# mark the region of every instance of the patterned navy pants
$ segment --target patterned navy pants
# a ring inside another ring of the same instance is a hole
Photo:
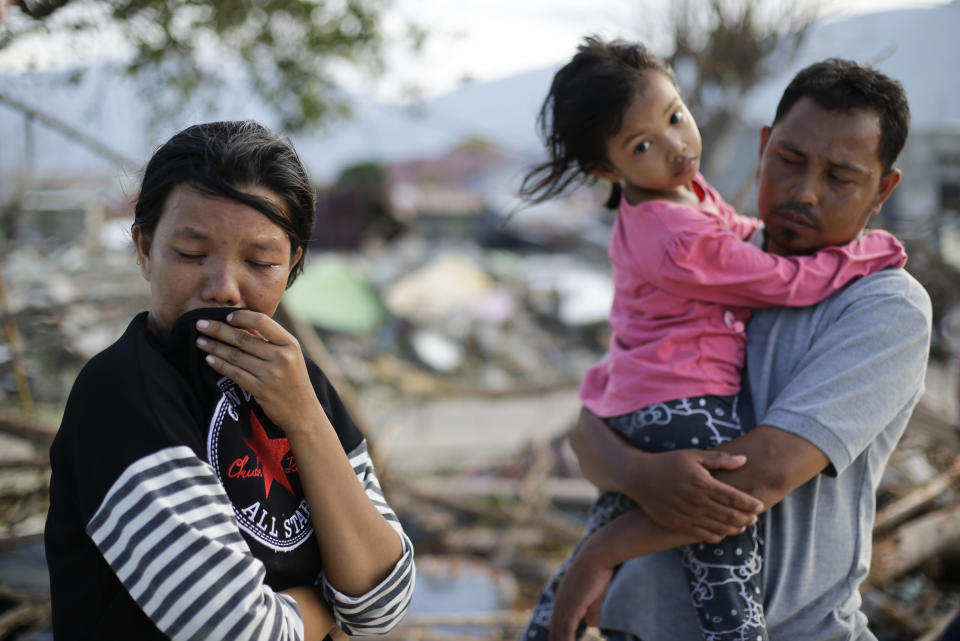
[[[728,537],[718,544],[703,543],[682,547],[677,553],[689,582],[692,600],[706,641],[767,641],[766,626],[762,605],[762,582],[763,542],[761,520],[741,534]],[[608,419],[608,424],[643,451],[658,452],[688,448],[709,449],[743,434],[737,411],[737,397],[706,396],[676,400],[647,407],[630,414]],[[557,589],[567,567],[585,539],[601,527],[637,505],[630,499],[619,493],[601,492],[590,513],[584,537],[543,590],[520,641],[546,641]]]

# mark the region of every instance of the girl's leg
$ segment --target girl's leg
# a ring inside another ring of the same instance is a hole
[[[699,544],[682,549],[682,562],[691,586],[691,595],[706,641],[767,641],[766,626],[762,605],[762,549],[763,541],[762,520],[740,535],[727,538],[719,544]],[[646,451],[656,452],[687,448],[709,449],[742,434],[734,397],[714,397],[710,396],[676,400],[648,407],[631,415],[609,420],[610,425],[638,447]]]
[[[591,509],[583,538],[577,544],[574,549],[544,587],[538,600],[532,611],[531,618],[520,637],[520,641],[547,641],[552,617],[557,589],[570,563],[586,539],[600,528],[636,505],[634,501],[622,494],[611,492],[601,492]],[[578,635],[582,632],[583,626],[579,626]]]
[[[728,537],[718,544],[698,544],[687,546],[682,550],[682,563],[691,586],[691,598],[700,618],[700,625],[706,641],[767,641],[766,625],[763,607],[762,571],[763,545],[762,520],[741,534]]]

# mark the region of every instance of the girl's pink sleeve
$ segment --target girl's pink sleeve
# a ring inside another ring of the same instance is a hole
[[[703,177],[699,175],[700,185],[709,200],[713,203],[719,216],[726,222],[732,233],[742,240],[747,240],[763,224],[758,218],[741,215],[728,203],[721,196]]]
[[[886,231],[873,231],[845,246],[829,246],[810,256],[780,256],[768,253],[740,239],[738,235],[715,224],[700,224],[676,233],[662,249],[659,262],[655,258],[642,275],[651,284],[677,296],[710,302],[748,307],[805,306],[817,303],[856,279],[888,267],[902,267],[906,261],[906,255],[900,242]]]
[[[730,208],[728,223],[732,232],[741,240],[748,240],[757,229],[763,226],[759,218],[745,216],[737,213]]]
[[[729,227],[732,233],[742,240],[747,240],[762,224],[758,218],[745,216],[736,212],[733,207],[724,201],[720,200],[718,209]]]

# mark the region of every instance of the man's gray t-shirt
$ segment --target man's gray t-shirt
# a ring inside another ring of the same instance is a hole
[[[931,317],[929,297],[917,281],[901,269],[888,269],[857,281],[814,307],[755,310],[747,330],[747,365],[757,421],[803,437],[824,452],[830,461],[829,468],[790,494],[765,514],[764,604],[770,641],[874,641],[861,611],[858,587],[867,574],[871,555],[871,532],[875,514],[875,492],[888,460],[921,393],[928,353]],[[603,605],[602,628],[628,631],[646,641],[700,641],[702,637],[676,549],[627,561],[615,577]]]

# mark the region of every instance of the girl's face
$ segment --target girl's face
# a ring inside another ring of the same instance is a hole
[[[248,307],[269,315],[274,313],[285,290],[289,274],[303,250],[291,251],[291,241],[282,229],[257,210],[239,202],[205,194],[181,183],[170,192],[152,237],[148,238],[136,227],[132,231],[144,278],[150,283],[151,297],[148,326],[154,334],[165,338],[177,317],[190,310],[203,307]],[[271,191],[260,187],[251,187],[243,191],[269,200],[280,207],[283,199]]]
[[[676,195],[687,189],[699,169],[701,153],[701,138],[697,126],[670,79],[659,71],[648,72],[646,87],[636,95],[632,103],[624,113],[621,128],[605,142],[608,164],[596,174],[607,180],[623,182],[627,197],[634,202],[652,197]]]

